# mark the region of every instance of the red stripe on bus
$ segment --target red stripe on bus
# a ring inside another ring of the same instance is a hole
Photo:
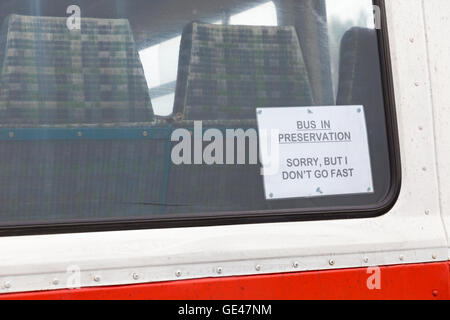
[[[38,300],[53,299],[74,299],[78,300],[119,299],[198,300],[218,299],[227,300],[246,300],[259,299],[263,300],[322,299],[450,299],[450,262],[439,263],[417,264],[380,267],[380,288],[373,288],[376,282],[370,281],[372,289],[368,287],[367,282],[371,275],[368,268],[348,269],[249,276],[214,278],[120,286],[87,288],[75,290],[61,290],[0,295],[0,299],[34,299]]]

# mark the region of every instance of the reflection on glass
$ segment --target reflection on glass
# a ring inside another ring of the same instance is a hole
[[[244,11],[240,13],[230,16],[230,25],[241,25],[264,26],[277,26],[278,24],[275,4],[271,1],[266,3]]]
[[[181,36],[179,36],[163,42],[140,51],[139,53],[144,69],[149,88],[154,88],[176,80],[177,66],[173,62],[178,60],[178,52],[181,40]]]
[[[335,97],[337,93],[339,68],[339,53],[341,40],[346,31],[353,27],[359,26],[374,29],[375,25],[372,13],[373,9],[373,5],[371,0],[326,0],[330,50],[331,67],[333,86]]]
[[[175,82],[177,76],[178,54],[181,40],[181,36],[179,36],[142,50],[139,53],[148,85],[150,89],[157,89],[151,92],[152,103],[154,112],[156,115],[167,116],[171,114],[174,100],[174,90],[175,84],[172,84],[169,96],[164,90],[156,90],[162,86]]]
[[[175,97],[175,93],[171,93],[166,95],[160,96],[156,98],[152,99],[153,108],[155,113],[162,116],[167,116],[171,114]]]

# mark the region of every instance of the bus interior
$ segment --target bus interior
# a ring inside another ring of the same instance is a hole
[[[1,0],[0,5],[0,148],[0,202],[0,224],[11,225],[151,218],[205,216],[226,214],[238,216],[244,212],[335,206],[352,206],[378,202],[386,196],[390,182],[390,167],[377,32],[373,17],[372,1],[347,0],[351,13],[336,9],[338,0],[250,0],[134,1],[112,0],[86,1],[58,0]],[[195,121],[203,121],[204,128],[256,128],[255,107],[334,106],[361,105],[365,107],[375,189],[372,194],[268,201],[264,198],[259,165],[214,165],[176,166],[170,162],[170,151],[174,144],[170,137],[175,128],[192,129]],[[218,38],[222,42],[212,50]]]

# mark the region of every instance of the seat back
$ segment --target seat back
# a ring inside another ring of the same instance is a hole
[[[2,31],[6,29],[6,20],[4,23],[0,25],[0,67],[0,78],[1,76],[2,67],[3,63],[5,54],[5,49],[7,36],[7,32],[4,32]],[[0,86],[0,90],[1,92],[1,88]],[[1,77],[0,80],[1,82]]]
[[[339,77],[339,85],[337,97],[337,105],[364,105],[368,109],[374,109],[378,107],[384,108],[383,103],[382,84],[376,30],[358,27],[353,27],[344,34],[341,43]]]
[[[150,121],[153,117],[148,89],[128,20],[120,19],[98,19],[82,18],[81,23],[81,30],[69,30],[66,24],[66,18],[11,15],[4,22],[0,37],[0,123],[11,125],[109,123]]]
[[[260,107],[295,106],[312,105],[313,101],[307,73],[297,35],[294,27],[227,26],[197,23],[195,22],[188,25],[183,31],[181,43],[174,112],[176,119],[195,120],[255,119],[255,108]]]
[[[381,190],[386,189],[390,182],[390,172],[391,172],[389,155],[390,151],[386,143],[389,139],[387,135],[386,118],[386,114],[383,90],[381,68],[377,35],[377,30],[358,27],[353,27],[345,33],[341,41],[339,83],[337,98],[337,105],[363,105],[365,110],[366,125],[368,132],[368,140],[371,150],[376,150],[376,152],[371,152],[371,159],[372,171],[378,173],[374,178],[374,186],[375,190]]]

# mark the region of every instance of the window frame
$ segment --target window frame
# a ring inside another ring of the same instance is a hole
[[[377,204],[342,207],[334,207],[299,209],[267,210],[261,211],[224,212],[211,214],[207,217],[201,216],[157,218],[121,219],[112,219],[108,221],[86,222],[71,221],[58,223],[47,223],[24,225],[0,225],[0,237],[5,236],[38,235],[48,234],[71,233],[152,229],[196,227],[247,224],[308,221],[319,221],[326,220],[372,218],[384,215],[391,210],[399,197],[401,186],[401,163],[392,71],[388,32],[387,28],[385,0],[373,0],[373,4],[379,7],[381,12],[381,28],[376,30],[378,42],[385,113],[387,132],[391,180],[388,192],[384,200]]]

